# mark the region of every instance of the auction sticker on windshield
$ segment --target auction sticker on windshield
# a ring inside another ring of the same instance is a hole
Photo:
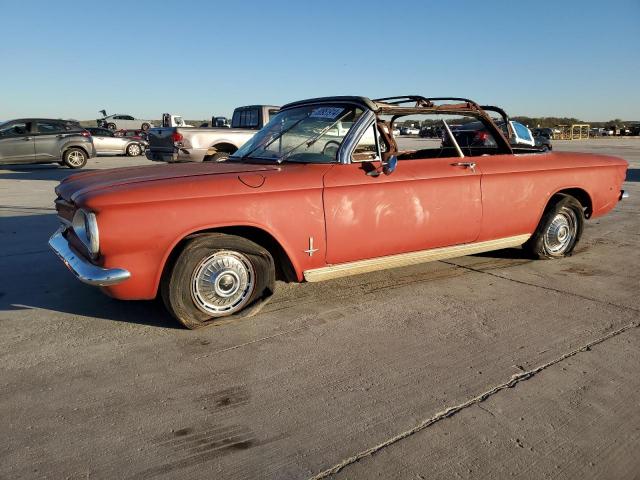
[[[312,111],[309,118],[317,118],[336,119],[344,110],[344,108],[336,107],[320,107],[322,108],[317,108]]]

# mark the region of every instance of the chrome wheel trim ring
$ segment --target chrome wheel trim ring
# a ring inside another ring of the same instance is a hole
[[[565,207],[559,212],[555,216],[550,223],[546,230],[543,238],[545,249],[551,254],[561,254],[567,251],[573,242],[576,236],[577,224],[577,216],[573,209]]]
[[[218,251],[202,260],[195,268],[191,280],[191,293],[192,299],[197,308],[203,312],[215,316],[229,315],[243,308],[249,299],[255,287],[255,271],[249,259],[241,253],[230,251]]]
[[[134,144],[133,144],[129,146],[129,155],[132,156],[138,156],[140,153],[140,148],[138,145]]]
[[[67,156],[67,160],[70,164],[74,166],[78,166],[81,165],[84,159],[83,155],[79,152],[79,151],[75,150],[70,152]]]

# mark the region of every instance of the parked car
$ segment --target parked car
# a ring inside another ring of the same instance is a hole
[[[162,117],[161,127],[193,127],[193,125],[187,124],[184,120],[182,116],[170,114],[171,113],[163,113],[161,119]]]
[[[312,282],[522,245],[527,253],[542,259],[570,256],[581,236],[585,220],[600,217],[613,209],[626,194],[620,190],[628,165],[625,160],[609,156],[577,153],[515,154],[513,148],[485,110],[473,102],[439,104],[435,99],[412,96],[397,100],[356,97],[326,97],[286,104],[271,122],[224,163],[134,167],[69,176],[56,187],[56,206],[62,225],[48,243],[79,280],[99,287],[116,299],[154,299],[159,293],[171,314],[190,329],[207,325],[219,317],[255,313],[274,291],[276,278]],[[496,140],[495,148],[468,149],[464,156],[458,145],[425,150],[399,151],[386,118],[423,114],[455,117],[463,113],[478,119]]]
[[[553,138],[553,133],[554,133],[552,128],[534,128],[532,131],[533,135],[536,136],[545,137],[552,141]]]
[[[442,131],[441,127],[433,126],[425,126],[420,129],[420,134],[419,132],[420,137],[427,138],[442,138]]]
[[[28,118],[12,120],[0,124],[0,164],[51,163],[58,163],[74,169],[83,167],[89,158],[94,157],[96,153],[90,133],[74,121],[38,118]]]
[[[181,162],[224,161],[247,141],[278,112],[279,107],[268,105],[254,105],[236,108],[232,118],[231,128],[191,128],[171,127],[155,128],[148,131],[149,147],[145,155],[150,161]]]
[[[110,129],[95,127],[88,127],[87,130],[91,133],[96,150],[98,155],[117,155],[138,156],[143,154],[146,147],[147,142],[139,138],[126,137],[124,134],[118,135]]]
[[[131,138],[147,142],[148,136],[148,132],[141,130],[121,130],[114,132],[116,136]]]
[[[115,114],[113,115],[108,115],[96,120],[98,128],[99,127],[107,128],[114,131],[116,130],[129,129],[139,129],[146,131],[154,126],[154,122],[150,120],[137,119],[130,115],[122,114]]]
[[[213,116],[211,122],[211,126],[219,128],[231,128],[231,124],[228,118],[227,118],[223,116]]]
[[[417,128],[411,127],[402,127],[400,130],[400,134],[403,135],[418,135],[420,132],[421,131]]]

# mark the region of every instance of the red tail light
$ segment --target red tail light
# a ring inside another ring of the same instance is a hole
[[[91,133],[89,131],[85,130],[84,129],[81,133],[82,136],[87,137],[91,137]]]
[[[172,133],[171,137],[174,143],[182,142],[184,137],[183,136],[182,134],[176,131]]]

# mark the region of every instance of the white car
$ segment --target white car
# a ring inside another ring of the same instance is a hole
[[[122,114],[113,114],[96,120],[98,127],[103,127],[113,131],[120,130],[141,130],[146,131],[155,126],[154,122],[150,120],[137,119],[130,115]]]

